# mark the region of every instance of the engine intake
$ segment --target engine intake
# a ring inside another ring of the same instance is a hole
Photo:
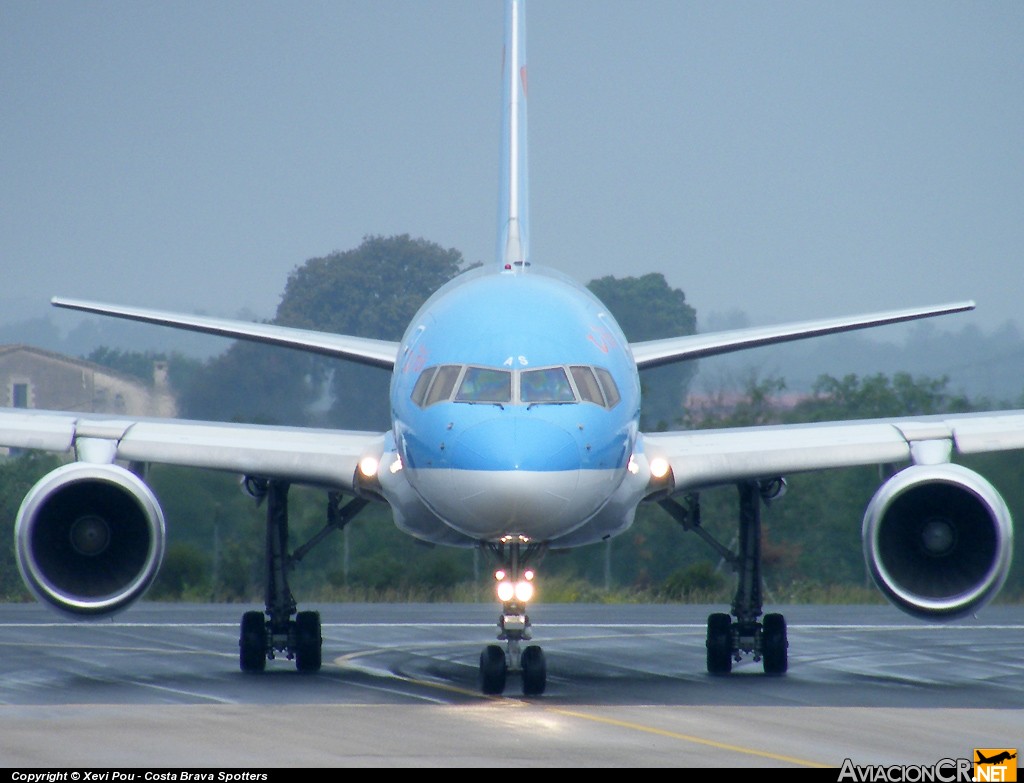
[[[165,522],[155,495],[139,477],[118,465],[75,462],[55,470],[43,477],[28,493],[18,513],[15,531],[18,566],[26,584],[40,600],[62,611],[78,616],[105,616],[128,607],[145,593],[158,572],[165,546]]]
[[[954,619],[976,612],[997,594],[1008,576],[1012,555],[1012,521],[1005,502],[992,485],[979,474],[956,464],[912,466],[898,473],[881,486],[866,509],[863,525],[863,545],[867,566],[878,587],[894,605],[916,617],[932,620]]]

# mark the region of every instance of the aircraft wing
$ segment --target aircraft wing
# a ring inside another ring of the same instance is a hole
[[[223,423],[168,419],[147,419],[83,413],[40,411],[21,409],[0,409],[0,445],[53,452],[74,452],[79,460],[104,463],[116,460],[208,468],[327,487],[341,491],[353,491],[358,462],[365,456],[379,457],[384,448],[384,433],[324,430],[297,427]]]
[[[900,418],[765,426],[758,427],[647,433],[643,435],[644,451],[649,461],[661,456],[671,465],[671,493],[746,480],[775,478],[807,471],[864,465],[909,463],[930,464],[947,461],[952,454],[962,455],[1024,448],[1024,409],[973,414],[955,414]]]
[[[976,306],[972,301],[931,307],[904,309],[850,317],[826,319],[763,327],[756,327],[705,334],[701,334],[631,343],[631,349],[638,368],[646,369],[684,360],[701,358],[751,348],[913,320],[923,318],[972,310]]]
[[[394,368],[400,343],[369,338],[335,334],[270,324],[175,313],[145,308],[130,307],[55,297],[50,302],[58,307],[204,333],[299,349],[387,369]]]

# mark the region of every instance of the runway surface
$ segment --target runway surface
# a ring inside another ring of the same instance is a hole
[[[705,673],[705,616],[723,607],[676,605],[541,605],[531,608],[536,639],[547,655],[548,687],[543,697],[523,698],[518,677],[511,674],[504,697],[485,697],[476,689],[479,652],[494,640],[497,605],[303,605],[322,614],[324,667],[317,675],[298,674],[290,661],[271,661],[263,675],[242,674],[237,666],[238,621],[247,605],[142,604],[112,620],[70,624],[37,605],[0,605],[0,767],[207,767],[436,766],[527,767],[535,766],[834,767],[849,759],[856,764],[933,764],[943,758],[970,758],[974,749],[1024,746],[1024,606],[991,606],[979,617],[939,626],[917,622],[888,607],[772,607],[785,613],[789,627],[790,669],[785,677],[766,677],[758,664],[744,660],[725,678]]]

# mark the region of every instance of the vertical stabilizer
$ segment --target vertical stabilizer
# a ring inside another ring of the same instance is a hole
[[[498,261],[505,268],[519,271],[526,268],[529,257],[526,129],[527,71],[525,56],[525,0],[506,0],[505,17],[505,39],[503,55],[503,108],[501,164],[501,191],[499,199],[499,234]]]

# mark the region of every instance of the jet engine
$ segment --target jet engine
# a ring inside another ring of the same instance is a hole
[[[953,619],[974,613],[998,593],[1008,575],[1012,554],[1012,521],[1004,500],[987,480],[967,468],[952,464],[910,466],[896,474],[880,487],[866,509],[863,525],[863,545],[867,566],[880,590],[895,606],[916,617],[932,620]]]
[[[40,600],[75,616],[105,616],[126,608],[145,593],[158,572],[165,548],[165,520],[154,494],[138,476],[117,465],[76,462],[59,468],[44,476],[28,493],[18,513],[15,531],[18,566],[26,584]]]

